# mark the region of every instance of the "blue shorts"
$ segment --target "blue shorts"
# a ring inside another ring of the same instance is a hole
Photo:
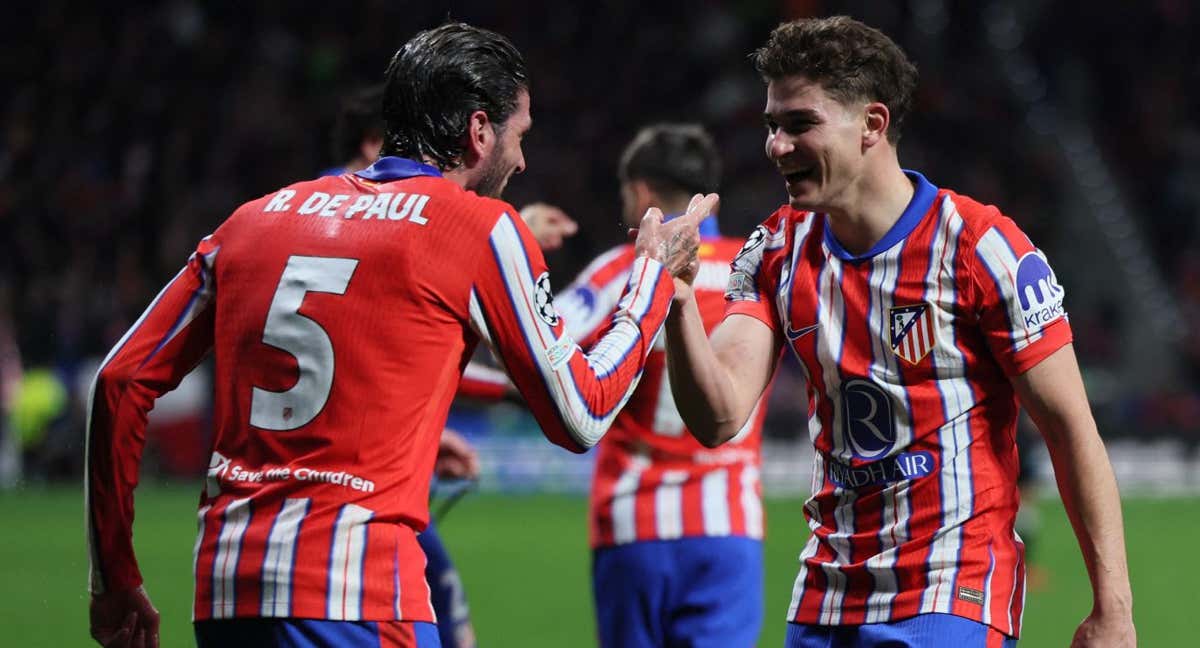
[[[863,648],[886,645],[890,648],[1015,648],[1018,641],[987,625],[967,618],[941,613],[929,613],[894,622],[839,626],[808,625],[789,623],[784,644],[785,648]]]
[[[432,521],[425,531],[416,537],[427,559],[425,577],[430,587],[432,604],[438,621],[437,625],[442,647],[447,648],[475,648],[476,641],[469,615],[469,609],[461,579]]]
[[[436,624],[424,622],[363,622],[284,618],[240,618],[236,619],[207,620],[195,622],[197,648],[440,648]]]
[[[701,537],[662,541],[648,541],[598,549],[593,552],[593,584],[599,640],[601,648],[677,647],[748,648],[757,643],[763,618],[763,562],[761,541],[740,537]]]

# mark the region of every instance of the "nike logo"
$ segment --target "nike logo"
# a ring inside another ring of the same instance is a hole
[[[819,327],[819,324],[814,324],[798,329],[792,329],[789,322],[786,332],[788,339],[793,342],[814,331]]]

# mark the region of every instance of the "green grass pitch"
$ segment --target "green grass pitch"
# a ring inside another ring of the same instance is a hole
[[[586,501],[579,497],[470,495],[446,519],[441,529],[463,575],[480,644],[485,648],[585,647],[594,645],[585,521]],[[83,535],[81,493],[76,487],[0,492],[0,645],[31,647],[87,646],[86,554]],[[1195,640],[1197,591],[1200,569],[1193,553],[1200,538],[1200,498],[1126,499],[1124,507],[1140,645],[1181,646]],[[192,587],[190,577],[197,487],[146,485],[138,490],[135,540],[148,590],[163,615],[162,646],[193,646],[189,620]],[[1043,530],[1034,559],[1050,573],[1045,586],[1028,593],[1022,647],[1063,647],[1090,606],[1090,591],[1081,560],[1061,505],[1050,499],[1042,504]],[[767,501],[766,622],[759,646],[781,646],[797,555],[806,532],[798,500],[771,499]]]

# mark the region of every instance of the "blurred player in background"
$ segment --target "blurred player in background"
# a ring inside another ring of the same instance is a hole
[[[497,199],[510,177],[524,169],[521,139],[531,126],[528,84],[522,57],[503,36],[463,24],[449,24],[417,34],[394,57],[386,73],[383,157],[361,172],[298,183],[243,205],[208,238],[108,356],[98,372],[89,408],[85,502],[91,566],[91,632],[105,646],[158,646],[158,616],[144,590],[132,546],[133,502],[148,410],[212,349],[216,355],[215,449],[201,502],[194,564],[196,637],[200,646],[439,646],[417,535],[427,524],[429,484],[446,415],[464,366],[479,340],[494,348],[549,440],[577,452],[597,443],[633,390],[673,295],[672,276],[693,271],[699,240],[697,222],[716,207],[717,196],[697,197],[684,216],[665,224],[656,210],[643,218],[636,246],[638,259],[615,323],[586,355],[571,339],[554,309],[543,254],[514,208]]]
[[[1119,497],[1110,463],[1092,418],[1074,354],[1060,286],[1042,253],[1000,211],[934,185],[898,164],[896,143],[917,82],[917,70],[887,36],[847,17],[801,20],[780,25],[753,58],[767,85],[766,153],[785,180],[790,200],[753,233],[734,263],[726,318],[709,339],[695,292],[681,280],[666,328],[671,382],[683,419],[707,446],[735,437],[771,379],[782,348],[790,347],[807,373],[810,435],[816,448],[812,496],[804,507],[813,534],[803,551],[790,608],[786,646],[997,646],[1014,644],[1020,628],[1024,589],[1024,548],[1013,527],[1018,504],[1015,434],[1019,401],[1029,412],[1047,441],[1062,496],[1091,577],[1095,606],[1076,632],[1074,646],[1133,646],[1135,642]]]
[[[705,449],[687,432],[671,397],[661,338],[648,359],[643,379],[599,446],[591,492],[590,541],[593,551],[593,585],[600,645],[605,648],[676,646],[750,647],[756,643],[762,622],[762,551],[763,521],[760,480],[761,425],[766,411],[761,402],[737,436],[719,450]],[[660,206],[668,216],[682,214],[693,194],[716,191],[720,178],[720,162],[711,137],[697,124],[660,124],[644,128],[625,149],[619,165],[624,222],[632,228],[649,206]],[[572,334],[583,343],[598,338],[606,329],[637,258],[634,246],[626,243],[598,256],[560,296],[559,307]],[[723,317],[729,264],[745,241],[720,236],[715,213],[702,222],[698,277],[693,285],[705,328],[712,329]]]

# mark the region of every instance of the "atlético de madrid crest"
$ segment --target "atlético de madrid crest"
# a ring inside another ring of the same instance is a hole
[[[918,304],[892,307],[889,311],[891,347],[895,354],[912,364],[918,364],[932,350],[936,343],[936,333],[933,315],[933,309],[929,303],[923,302]]]

